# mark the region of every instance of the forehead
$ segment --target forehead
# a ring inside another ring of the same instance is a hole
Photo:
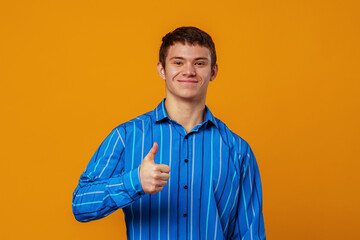
[[[167,53],[166,60],[176,57],[187,59],[206,58],[210,61],[211,57],[211,55],[210,50],[206,47],[198,45],[199,44],[192,45],[188,43],[183,44],[178,42],[169,47]]]

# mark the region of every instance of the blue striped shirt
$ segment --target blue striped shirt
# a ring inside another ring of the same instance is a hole
[[[119,208],[123,208],[127,229],[127,239],[187,239],[191,240],[202,239],[265,239],[265,234],[262,210],[262,195],[261,182],[258,167],[253,153],[248,143],[227,128],[225,124],[213,116],[210,110],[206,107],[205,121],[193,128],[189,133],[179,124],[169,118],[165,110],[164,99],[154,110],[116,127],[98,148],[81,177],[78,185],[74,192],[72,206],[75,217],[78,221],[85,222],[101,218],[106,216]],[[145,194],[142,189],[139,174],[139,166],[142,160],[152,147],[154,141],[158,143],[159,149],[155,157],[155,163],[169,165],[171,169],[170,178],[163,190],[155,194]]]

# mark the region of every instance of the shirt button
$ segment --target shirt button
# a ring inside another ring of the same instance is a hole
[[[188,135],[187,136],[186,134],[185,139],[188,139]]]
[[[141,196],[143,194],[141,192],[137,192],[139,193],[137,194]]]
[[[185,184],[184,189],[188,189],[188,186],[186,185]]]
[[[187,163],[188,161],[188,159],[185,159],[184,162]]]
[[[182,215],[185,217],[189,216],[185,213]]]

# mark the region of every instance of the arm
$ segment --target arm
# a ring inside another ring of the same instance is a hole
[[[262,211],[262,191],[260,175],[257,163],[254,155],[249,145],[247,145],[247,149],[243,156],[243,160],[241,166],[241,177],[239,197],[238,207],[236,219],[235,223],[235,227],[232,239],[245,239],[243,240],[251,239],[262,240],[266,239],[265,234],[264,223]]]
[[[125,207],[140,198],[144,193],[142,189],[139,174],[139,166],[127,172],[123,172],[124,166],[125,130],[121,127],[116,127],[99,147],[93,156],[84,172],[81,176],[78,185],[73,193],[72,207],[75,218],[79,221],[84,222],[99,219],[108,215],[117,209]]]

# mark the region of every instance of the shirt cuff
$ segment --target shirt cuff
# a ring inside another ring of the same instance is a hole
[[[139,167],[130,171],[123,175],[123,179],[124,187],[129,196],[135,201],[145,194],[142,188],[139,172]]]

